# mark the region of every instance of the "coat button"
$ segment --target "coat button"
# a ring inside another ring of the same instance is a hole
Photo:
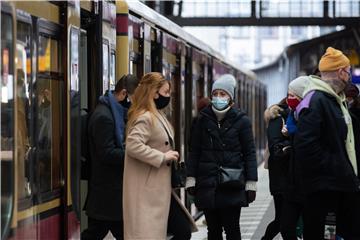
[[[168,145],[170,143],[167,141],[166,140],[165,145]]]
[[[225,147],[227,145],[223,143],[222,146]]]

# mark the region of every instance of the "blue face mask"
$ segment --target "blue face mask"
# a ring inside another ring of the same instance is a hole
[[[228,98],[220,97],[213,97],[212,100],[212,105],[218,110],[222,110],[226,108],[228,106],[229,102]]]

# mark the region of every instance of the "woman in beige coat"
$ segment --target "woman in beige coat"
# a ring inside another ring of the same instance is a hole
[[[166,118],[165,114],[160,110],[166,107],[170,101],[170,86],[168,81],[159,73],[149,73],[144,75],[132,98],[132,105],[129,110],[128,117],[125,164],[124,169],[123,200],[124,228],[125,239],[148,239],[159,240],[166,239],[167,226],[171,196],[171,161],[176,161],[179,157],[178,152],[171,150],[171,142],[173,139],[173,128]]]

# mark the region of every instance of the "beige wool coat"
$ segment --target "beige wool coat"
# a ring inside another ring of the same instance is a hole
[[[158,114],[152,118],[150,112],[146,112],[138,118],[129,130],[126,142],[126,149],[124,169],[123,198],[124,234],[126,240],[135,240],[139,239],[156,240],[161,240],[166,239],[167,225],[171,196],[171,168],[165,164],[163,164],[165,153],[171,149],[168,135],[165,129],[165,126],[171,138],[173,138],[173,129],[164,114]]]

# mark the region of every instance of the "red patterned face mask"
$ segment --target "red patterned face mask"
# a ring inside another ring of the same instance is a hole
[[[295,110],[298,105],[299,105],[300,102],[301,101],[296,98],[287,98],[287,103],[289,107],[293,110]]]

